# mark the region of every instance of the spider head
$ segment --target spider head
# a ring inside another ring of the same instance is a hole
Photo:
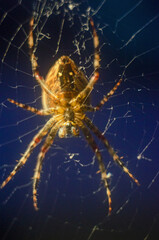
[[[78,127],[73,124],[75,123],[67,122],[66,122],[64,126],[60,127],[60,128],[58,132],[58,136],[61,138],[67,138],[73,136],[79,136],[79,129]]]

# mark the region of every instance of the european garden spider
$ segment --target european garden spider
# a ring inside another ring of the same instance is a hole
[[[85,114],[88,111],[98,111],[108,100],[114,93],[122,82],[122,78],[118,81],[111,91],[105,96],[103,98],[96,107],[91,106],[89,97],[99,77],[100,60],[99,49],[99,41],[94,24],[93,20],[90,19],[93,34],[94,50],[95,50],[94,57],[94,73],[88,82],[82,71],[81,72],[74,62],[67,56],[61,56],[50,69],[45,79],[40,75],[36,58],[34,54],[34,41],[33,37],[34,19],[33,16],[30,21],[30,30],[28,39],[28,43],[30,51],[30,58],[34,77],[40,85],[42,89],[42,101],[43,109],[41,110],[31,107],[25,104],[19,103],[11,99],[7,99],[11,102],[20,107],[39,115],[50,115],[50,118],[39,132],[34,137],[21,158],[10,174],[2,184],[1,189],[11,180],[16,173],[26,162],[33,150],[41,141],[46,134],[47,136],[38,156],[33,178],[33,204],[35,209],[38,210],[37,203],[37,189],[42,168],[42,164],[46,153],[52,144],[57,133],[60,138],[68,137],[66,135],[79,136],[79,130],[81,130],[86,140],[92,149],[98,161],[100,174],[105,187],[108,199],[109,209],[109,215],[112,209],[111,193],[108,183],[106,169],[104,165],[100,151],[91,133],[91,131],[102,141],[112,158],[135,183],[139,185],[138,181],[129,171],[111,146],[106,138]]]

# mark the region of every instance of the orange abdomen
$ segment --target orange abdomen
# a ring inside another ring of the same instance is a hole
[[[71,100],[77,96],[86,86],[88,82],[83,73],[83,72],[80,71],[76,65],[73,60],[72,60],[67,56],[63,56],[57,60],[55,64],[50,69],[46,77],[45,83],[49,90],[53,93],[54,97],[45,92],[45,90],[42,90],[42,102],[44,109],[54,107],[58,105],[62,99],[63,105],[66,101],[66,104]],[[89,104],[89,98],[88,98],[85,104]]]

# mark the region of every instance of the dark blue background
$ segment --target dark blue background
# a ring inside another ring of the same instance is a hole
[[[38,192],[38,204],[40,209],[37,213],[33,208],[32,199],[32,178],[36,162],[36,158],[40,148],[38,147],[30,157],[25,166],[0,193],[0,229],[1,239],[92,239],[119,239],[148,239],[157,240],[159,236],[158,226],[159,220],[159,193],[158,189],[159,181],[158,173],[159,137],[158,123],[159,111],[159,17],[151,21],[159,12],[159,6],[158,1],[121,1],[113,0],[104,2],[103,6],[96,12],[102,1],[83,1],[70,12],[67,1],[63,7],[49,18],[43,30],[44,34],[50,33],[51,40],[44,38],[39,44],[36,52],[41,73],[44,77],[52,65],[61,55],[68,55],[75,61],[78,66],[84,66],[85,73],[89,77],[93,71],[92,60],[87,63],[86,59],[93,54],[91,30],[87,31],[81,28],[88,21],[87,17],[82,15],[91,5],[91,13],[100,39],[101,61],[100,78],[92,94],[92,104],[95,105],[114,85],[125,69],[124,81],[117,92],[101,110],[94,114],[88,114],[94,123],[103,132],[108,124],[116,118],[105,134],[112,145],[127,164],[131,171],[142,185],[138,188],[113,162],[103,145],[96,139],[102,153],[105,164],[112,175],[110,183],[112,194],[112,215],[108,217],[108,206],[104,188],[100,182],[100,174],[96,174],[98,166],[89,147],[83,137],[63,139],[56,138],[53,146],[46,156]],[[20,102],[26,103],[35,107],[41,108],[40,88],[32,76],[28,52],[27,39],[32,6],[28,1],[22,1],[21,5],[16,5],[17,1],[0,1],[1,18],[6,11],[7,15],[0,27],[0,47],[1,67],[0,100],[1,104],[0,119],[0,168],[1,182],[5,179],[31,140],[36,133],[48,119],[34,115],[7,102],[7,98],[12,98]],[[60,43],[60,48],[55,55],[61,22],[65,13],[65,20]],[[80,54],[74,53],[76,49],[73,42],[76,38],[79,42]],[[139,30],[142,30],[126,45],[127,41]],[[44,22],[46,17],[41,17],[39,28]],[[11,43],[9,50],[4,58],[7,47]],[[81,48],[84,42],[86,49]],[[71,153],[76,155],[71,158]],[[15,33],[19,26],[19,32]],[[138,157],[142,152],[142,158]],[[129,64],[134,57],[133,63]]]

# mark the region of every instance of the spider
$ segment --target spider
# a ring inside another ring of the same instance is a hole
[[[118,88],[123,79],[121,77],[111,91],[106,94],[97,106],[93,107],[90,103],[90,94],[99,78],[100,59],[99,48],[99,39],[92,18],[90,18],[90,23],[93,35],[94,53],[94,71],[89,81],[88,81],[83,72],[79,70],[74,61],[67,56],[61,56],[50,69],[45,79],[39,74],[38,65],[34,51],[34,40],[33,36],[34,24],[34,17],[32,17],[30,21],[30,30],[28,39],[28,43],[30,52],[30,59],[32,67],[33,76],[40,85],[42,90],[42,103],[43,109],[39,110],[22,103],[19,103],[11,99],[7,99],[12,103],[22,108],[38,115],[50,115],[50,118],[38,133],[34,137],[28,146],[26,150],[8,177],[2,182],[1,189],[5,186],[21,168],[25,163],[34,149],[42,140],[46,135],[46,138],[38,156],[33,178],[33,205],[36,211],[38,210],[37,199],[37,189],[40,178],[40,176],[45,155],[51,146],[57,133],[60,138],[66,138],[68,135],[77,136],[82,132],[87,142],[93,150],[99,165],[99,171],[101,175],[101,180],[103,181],[108,199],[108,205],[109,207],[108,214],[110,214],[112,210],[112,206],[111,193],[108,182],[108,177],[101,153],[91,133],[92,132],[105,146],[110,155],[113,159],[134,182],[139,185],[138,181],[131,173],[121,160],[121,159],[114,150],[107,139],[85,114],[88,111],[98,111],[105,104]]]

